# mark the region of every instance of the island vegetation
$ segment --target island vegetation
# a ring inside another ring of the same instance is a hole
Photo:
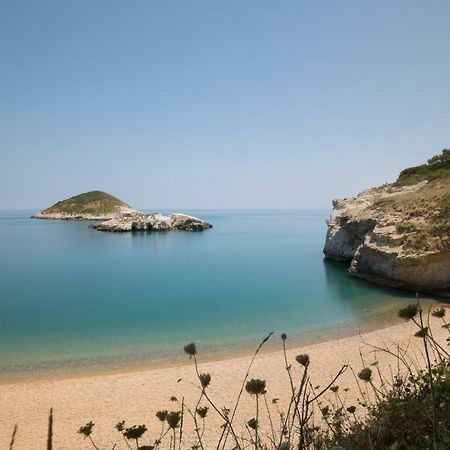
[[[116,197],[103,191],[95,190],[70,197],[70,198],[60,201],[38,213],[34,217],[39,218],[75,220],[101,220],[108,217],[111,218],[125,213],[138,212],[133,208],[124,202]]]

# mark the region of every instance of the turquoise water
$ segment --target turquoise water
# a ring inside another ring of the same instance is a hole
[[[2,211],[0,217],[0,377],[30,373],[43,373],[65,369],[71,371],[103,367],[116,368],[123,364],[145,364],[157,361],[174,361],[183,357],[181,349],[184,344],[194,340],[207,355],[229,352],[255,345],[268,332],[286,332],[295,339],[323,339],[351,326],[357,326],[365,321],[386,321],[400,305],[410,301],[412,295],[399,291],[381,289],[348,276],[344,266],[324,261],[322,251],[326,229],[327,211],[187,211],[213,223],[214,228],[201,233],[175,232],[144,234],[119,234],[99,232],[88,228],[88,223],[33,220],[29,218],[31,211]]]

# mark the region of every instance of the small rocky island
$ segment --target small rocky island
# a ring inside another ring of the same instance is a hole
[[[211,224],[193,216],[181,214],[173,214],[166,216],[156,213],[147,214],[139,211],[110,194],[100,191],[90,191],[59,202],[33,216],[33,218],[55,220],[77,220],[96,221],[101,223],[91,224],[90,227],[101,231],[119,232],[142,231],[167,231],[172,230],[201,231],[212,228]]]
[[[327,258],[349,262],[349,274],[383,285],[450,297],[450,150],[444,150],[441,154],[429,159],[426,164],[403,170],[395,182],[364,191],[352,198],[333,201],[333,210],[329,221],[324,253]]]

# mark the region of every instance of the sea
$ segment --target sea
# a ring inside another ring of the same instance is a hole
[[[346,264],[325,260],[322,252],[327,229],[328,210],[203,210],[199,211],[177,211],[197,216],[213,224],[213,228],[202,232],[108,233],[88,228],[89,222],[40,220],[29,218],[36,211],[0,211],[0,382],[43,377],[73,376],[82,373],[112,372],[154,366],[182,364],[187,361],[182,349],[186,343],[196,342],[200,359],[224,358],[251,352],[268,333],[273,333],[267,346],[268,350],[280,347],[280,333],[287,333],[289,345],[300,345],[390,325],[396,322],[397,310],[416,299],[413,293],[379,287],[349,276]]]

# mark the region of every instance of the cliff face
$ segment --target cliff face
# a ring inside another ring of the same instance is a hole
[[[333,201],[333,210],[329,221],[324,251],[327,258],[349,262],[349,270],[350,274],[379,284],[450,297],[450,165],[439,165],[439,177],[434,178],[427,173],[412,179],[419,182],[413,184],[401,182],[401,178],[395,183],[364,191],[354,198]],[[405,171],[411,181],[411,168]]]

